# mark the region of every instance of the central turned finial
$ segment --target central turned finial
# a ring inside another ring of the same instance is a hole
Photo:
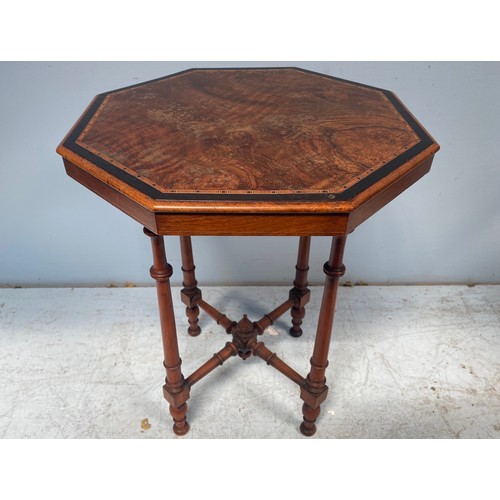
[[[239,332],[243,333],[247,333],[253,332],[254,328],[253,324],[248,318],[246,314],[244,314],[242,319],[237,323],[237,328]]]
[[[238,355],[244,360],[251,356],[253,347],[256,343],[256,339],[258,332],[253,323],[248,318],[246,314],[244,314],[242,319],[236,324],[235,324],[231,330],[231,334],[233,335],[233,344],[237,347]]]

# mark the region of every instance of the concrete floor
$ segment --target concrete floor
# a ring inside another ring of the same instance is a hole
[[[330,395],[322,407],[316,438],[500,438],[500,286],[387,286],[341,287],[327,374]],[[155,288],[101,288],[93,289],[0,289],[0,438],[174,438],[166,401],[162,397],[163,370]],[[261,360],[232,358],[193,387],[189,404],[190,433],[182,438],[303,438],[297,429],[301,421],[301,403],[297,386]],[[244,312],[254,321],[287,298],[288,287],[204,287],[204,298],[237,321]],[[297,340],[287,336],[288,312],[264,335],[267,346],[303,375],[307,373],[322,290],[314,286],[304,323],[305,334]],[[202,312],[200,322],[204,332],[198,338],[187,337],[183,306],[178,299],[179,288],[173,289],[184,370],[186,376],[223,346],[227,338],[223,330]]]

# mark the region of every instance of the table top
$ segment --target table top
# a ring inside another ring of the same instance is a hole
[[[396,196],[428,171],[433,157],[439,146],[392,92],[296,68],[243,68],[239,69],[193,69],[148,82],[98,95],[59,146],[57,152],[63,156],[68,174],[135,218],[142,209],[153,214],[181,213],[286,214],[349,214],[372,201],[365,218]],[[385,192],[383,203],[372,203]]]

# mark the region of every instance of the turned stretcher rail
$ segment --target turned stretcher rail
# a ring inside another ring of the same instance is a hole
[[[232,342],[227,342],[224,348],[219,351],[212,356],[209,360],[202,365],[196,370],[186,379],[186,383],[190,386],[194,385],[197,382],[207,375],[216,368],[224,363],[228,359],[233,356],[237,355],[237,350]]]
[[[293,369],[280,358],[276,354],[268,349],[262,342],[258,342],[253,349],[253,354],[259,357],[264,360],[267,364],[275,368],[284,375],[300,386],[302,387],[306,382],[306,379]]]
[[[231,320],[224,314],[219,311],[214,307],[209,304],[202,299],[198,299],[196,304],[212,318],[216,321],[216,323],[224,327],[228,333],[231,327],[233,326],[234,322]]]
[[[254,322],[254,325],[257,330],[259,334],[261,334],[279,318],[293,306],[293,302],[289,299],[259,320],[259,321]]]

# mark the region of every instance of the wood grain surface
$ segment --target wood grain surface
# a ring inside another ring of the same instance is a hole
[[[109,94],[77,140],[78,144],[162,192],[204,193],[303,192],[339,193],[419,142],[419,138],[383,93],[366,87],[324,78],[291,69],[256,69],[241,71],[196,71]]]

